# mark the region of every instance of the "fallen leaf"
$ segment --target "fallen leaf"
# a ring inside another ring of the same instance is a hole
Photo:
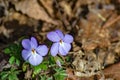
[[[3,26],[0,26],[0,35],[1,33],[7,38],[9,38],[11,33],[14,31],[11,29],[7,29]]]
[[[66,73],[68,74],[67,78],[64,80],[79,80],[77,76],[74,75],[72,69],[68,68],[67,70],[66,68]]]
[[[46,9],[50,15],[50,16],[54,17],[53,12],[54,12],[53,9],[53,2],[55,1],[51,0],[39,0],[43,5]]]
[[[45,21],[49,23],[51,23],[55,25],[59,24],[57,23],[58,22],[54,20],[50,17],[48,15],[42,6],[40,6],[38,2],[36,1],[38,0],[29,0],[31,1],[25,0],[20,1],[22,2],[16,3],[15,2],[15,7],[17,11],[20,11],[24,14],[28,15],[28,16],[37,20],[41,20]]]
[[[109,67],[104,69],[104,73],[106,77],[113,78],[115,80],[120,80],[120,62],[118,63],[117,63]]]
[[[61,8],[62,6],[67,15],[72,16],[72,10],[70,4],[69,4],[65,1],[61,1],[60,4]]]
[[[2,60],[1,62],[0,60],[0,73],[2,71],[4,67],[7,62],[6,60]]]

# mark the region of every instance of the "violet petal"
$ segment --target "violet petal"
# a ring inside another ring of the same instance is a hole
[[[33,37],[31,37],[31,47],[33,48],[37,48],[38,44],[36,39]]]
[[[40,54],[42,56],[43,56],[47,55],[48,51],[48,49],[46,45],[39,45],[37,49],[36,49],[39,55]]]
[[[26,49],[22,50],[22,56],[24,60],[27,60],[31,55],[31,51],[25,50]]]
[[[57,42],[61,40],[61,39],[57,33],[52,31],[53,32],[49,32],[47,35],[47,37],[50,41],[54,42]]]
[[[35,66],[39,65],[43,60],[43,57],[42,56],[38,54],[35,54],[29,57],[29,59],[30,64],[31,64]]]
[[[59,30],[54,31],[56,32],[61,39],[65,38],[64,37],[63,33]]]
[[[51,45],[51,50],[50,51],[52,56],[56,56],[58,54],[59,44],[60,43],[53,43],[52,47]]]
[[[64,42],[68,43],[72,43],[73,41],[73,37],[71,36],[72,35],[66,34],[63,40]]]
[[[70,50],[71,49],[71,45],[69,43],[65,43],[63,42],[59,47],[59,53],[64,56],[64,55],[68,55],[67,54]]]
[[[28,39],[23,39],[22,41],[22,45],[25,49],[30,50],[31,48],[30,40]]]

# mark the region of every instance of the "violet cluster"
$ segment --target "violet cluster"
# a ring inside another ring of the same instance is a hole
[[[46,45],[39,45],[37,41],[34,37],[29,38],[31,39],[23,39],[22,41],[22,45],[24,49],[22,51],[22,56],[25,61],[27,61],[34,66],[36,66],[40,64],[43,60],[43,56],[46,56],[48,52],[48,49]],[[67,55],[71,48],[71,43],[73,42],[73,38],[72,36],[68,34],[64,34],[59,30],[54,30],[56,31],[52,31],[47,34],[47,38],[51,41],[53,42],[53,43],[50,49],[50,52],[52,56],[57,56],[55,55],[59,54],[63,56]]]

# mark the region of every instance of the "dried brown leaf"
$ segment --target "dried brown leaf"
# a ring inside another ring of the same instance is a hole
[[[72,16],[72,10],[70,4],[66,3],[68,2],[62,1],[61,0],[60,5],[62,8],[63,8],[67,15]]]
[[[7,29],[3,26],[0,26],[0,35],[1,33],[7,38],[9,38],[11,33],[14,31],[11,29]]]
[[[22,0],[21,2],[17,3],[15,3],[15,7],[17,11],[20,11],[24,14],[28,15],[28,16],[37,20],[42,20],[47,22],[50,23],[57,25],[58,24],[57,21],[54,20],[50,17],[48,15],[42,6],[40,6],[38,2],[36,1],[38,0],[28,0],[30,1],[26,0]]]
[[[82,48],[88,51],[95,49],[97,46],[97,44],[91,41],[92,42],[84,42]]]
[[[2,60],[1,62],[0,60],[0,73],[2,71],[4,67],[7,62],[6,60]]]
[[[67,71],[66,72],[68,76],[67,77],[65,80],[80,80],[73,74],[73,70],[69,68],[65,70]]]
[[[32,70],[27,70],[27,72],[25,74],[25,79],[30,79],[32,74]]]
[[[50,15],[50,16],[54,17],[53,12],[54,12],[53,9],[53,1],[55,0],[39,0],[46,9]]]
[[[106,77],[114,78],[114,80],[120,80],[120,62],[118,63],[113,65],[105,69],[104,68],[104,73]]]

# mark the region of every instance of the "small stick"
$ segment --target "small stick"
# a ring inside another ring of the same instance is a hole
[[[107,28],[109,27],[120,19],[120,15],[115,18],[115,15],[111,15],[113,16],[109,19],[108,20],[105,24],[105,25],[102,26],[102,29]],[[114,18],[114,19],[113,20],[113,18]]]

